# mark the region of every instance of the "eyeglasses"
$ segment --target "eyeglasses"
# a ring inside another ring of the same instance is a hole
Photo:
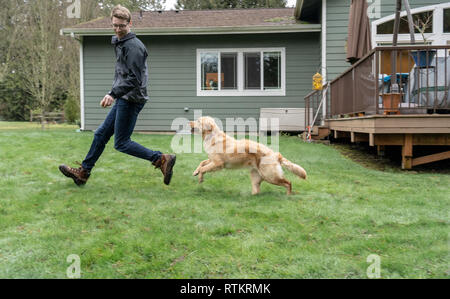
[[[129,23],[125,23],[127,24],[112,24],[113,27],[116,28],[124,29],[127,25],[128,26]]]

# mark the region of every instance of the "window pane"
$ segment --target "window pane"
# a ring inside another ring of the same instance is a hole
[[[245,84],[244,82],[245,89],[261,89],[261,85],[260,60],[261,54],[259,53],[244,53],[244,66],[245,80]]]
[[[433,21],[433,11],[428,11],[426,12],[418,13],[412,15],[414,24],[418,25],[418,28],[425,29],[424,33],[432,33]],[[394,28],[394,20],[392,20],[377,26],[377,34],[393,34]],[[401,18],[399,30],[399,34],[409,34],[409,28],[407,18],[406,16]],[[419,29],[414,26],[415,33],[420,33]]]
[[[218,53],[201,53],[201,63],[202,79],[202,83],[201,90],[218,90]]]
[[[221,53],[221,89],[237,89],[237,53]]]
[[[281,52],[264,52],[264,89],[277,89],[281,88]]]
[[[446,33],[450,33],[450,9],[444,9],[444,27],[443,31]]]

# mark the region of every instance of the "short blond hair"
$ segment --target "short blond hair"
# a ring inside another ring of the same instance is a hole
[[[127,8],[120,5],[117,5],[112,9],[111,14],[111,19],[114,17],[125,20],[128,22],[132,21],[131,20],[131,14],[129,10]]]

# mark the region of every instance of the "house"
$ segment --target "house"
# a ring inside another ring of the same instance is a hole
[[[323,91],[313,91],[305,97],[305,106],[321,116],[311,120],[307,117],[307,123],[313,127],[313,133],[305,135],[310,138],[314,135],[320,138],[331,133],[334,138],[347,138],[352,142],[364,142],[376,147],[379,154],[383,154],[387,148],[401,147],[402,169],[410,169],[415,166],[450,158],[450,2],[426,1],[409,1],[413,20],[423,20],[429,26],[420,26],[414,35],[416,43],[411,45],[408,22],[401,19],[397,47],[392,47],[394,20],[394,9],[395,1],[368,1],[372,43],[373,49],[351,66],[345,64],[346,53],[344,28],[348,18],[347,9],[340,10],[342,2],[327,0],[328,4],[334,4],[331,15],[327,11],[333,7],[328,5],[322,7],[322,22],[328,25],[322,28],[322,66],[329,83]],[[435,153],[417,157],[417,152],[412,150],[418,146],[432,146]],[[321,106],[317,106],[317,99],[324,99]],[[406,11],[399,15],[406,20]],[[302,1],[306,4],[310,1]]]
[[[295,8],[269,9],[244,9],[187,11],[158,11],[136,12],[132,14],[133,30],[148,48],[149,79],[148,86],[150,100],[139,117],[135,130],[146,131],[174,131],[173,120],[177,118],[193,119],[195,110],[202,110],[202,114],[224,119],[228,117],[259,118],[261,108],[301,108],[305,106],[304,97],[311,91],[312,76],[320,71],[327,80],[332,80],[349,67],[345,55],[349,8],[352,0],[298,0]],[[80,79],[81,124],[82,130],[95,130],[109,111],[100,107],[99,102],[110,89],[114,71],[114,52],[110,43],[113,33],[109,18],[103,18],[63,29],[63,33],[76,37],[80,42]],[[368,0],[372,24],[383,24],[393,18],[395,6],[391,0]],[[433,28],[442,32],[441,37],[449,36],[438,25],[449,26],[443,21],[449,10],[440,4],[446,1],[410,0],[411,7],[418,12],[428,8],[434,11],[442,21],[435,21]],[[384,43],[383,34],[374,33],[374,41]]]
[[[251,117],[258,118],[260,107],[302,107],[302,99],[311,88],[311,75],[320,69],[320,24],[299,23],[295,20],[293,7],[282,9],[251,9],[192,11],[152,11],[132,14],[133,30],[148,48],[149,79],[148,88],[150,99],[141,113],[136,126],[136,130],[158,131],[172,131],[172,121],[177,118],[193,119],[195,110],[202,110],[203,115],[210,115],[222,119],[239,116],[245,119]],[[112,31],[109,17],[82,24],[63,30],[65,34],[73,34],[80,37],[81,101],[82,130],[95,130],[104,118],[108,109],[104,109],[99,106],[99,101],[111,88],[114,70],[114,53],[110,42]],[[259,67],[263,59],[265,67],[261,72]],[[222,74],[218,85],[218,69]]]

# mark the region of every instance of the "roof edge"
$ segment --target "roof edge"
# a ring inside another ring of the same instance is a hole
[[[316,23],[320,23],[320,8],[322,5],[322,1],[316,0],[297,0],[294,12],[294,17],[298,20],[302,21],[306,21]]]
[[[296,3],[295,9],[294,11],[294,15],[297,20],[300,20],[302,10],[303,6],[304,0],[297,0]]]
[[[321,32],[321,24],[293,24],[295,25],[271,26],[241,26],[237,27],[233,26],[211,27],[175,27],[167,28],[163,27],[157,28],[134,28],[131,32],[142,35],[179,35],[202,34],[231,34],[266,33],[311,32]],[[60,31],[65,35],[94,36],[110,36],[114,34],[113,29],[95,28],[64,28]]]

